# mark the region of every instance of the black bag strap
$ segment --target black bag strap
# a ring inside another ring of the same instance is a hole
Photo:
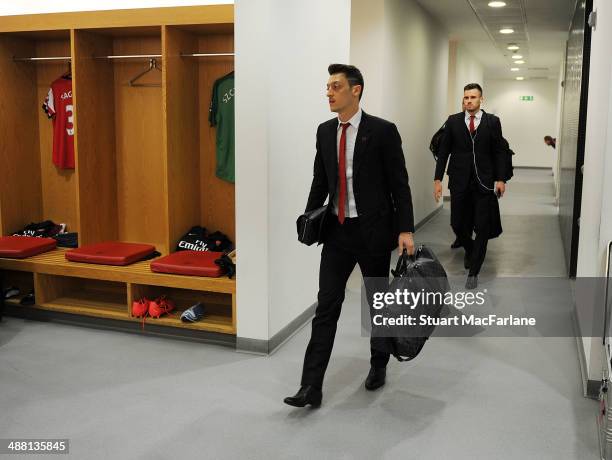
[[[235,275],[236,271],[236,267],[231,258],[226,254],[224,255],[214,261],[214,263],[220,267],[225,271],[227,276],[231,279]]]
[[[399,277],[404,276],[407,272],[408,263],[416,261],[416,252],[412,255],[408,255],[405,248],[402,253],[398,259],[395,270],[392,269],[391,272],[394,277]]]

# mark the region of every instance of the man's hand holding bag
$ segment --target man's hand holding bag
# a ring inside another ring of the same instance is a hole
[[[309,246],[315,243],[320,243],[322,235],[323,227],[328,208],[328,204],[321,207],[307,212],[298,217],[296,223],[297,227],[298,239],[300,242]]]

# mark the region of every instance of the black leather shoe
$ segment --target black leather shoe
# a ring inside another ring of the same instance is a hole
[[[365,388],[371,391],[381,387],[385,384],[386,374],[386,367],[381,368],[371,367],[367,377],[365,381]]]
[[[321,406],[322,394],[321,390],[313,386],[307,385],[309,386],[302,386],[298,392],[293,396],[284,398],[284,403],[296,407],[303,407],[307,405],[311,405],[313,407],[317,407]]]
[[[462,246],[460,240],[459,242],[459,238],[456,238],[454,242],[451,245],[451,249],[456,249],[461,247]]]
[[[466,281],[466,283],[465,288],[471,290],[477,288],[478,284],[478,276],[476,275],[469,275]]]

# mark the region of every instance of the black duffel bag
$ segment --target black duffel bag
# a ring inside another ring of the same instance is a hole
[[[435,329],[435,325],[419,325],[418,320],[423,314],[433,318],[439,318],[444,306],[444,295],[451,290],[445,270],[433,252],[424,245],[420,245],[413,256],[409,256],[405,250],[398,260],[396,269],[391,271],[394,277],[389,286],[389,292],[404,291],[412,292],[433,293],[429,302],[416,304],[413,309],[409,308],[402,304],[391,304],[386,307],[386,316],[397,318],[404,314],[414,317],[418,324],[408,327],[391,327],[384,329],[372,330],[373,335],[386,336],[386,340],[378,340],[373,345],[380,350],[393,355],[400,361],[408,361],[414,359],[421,351],[424,345]]]

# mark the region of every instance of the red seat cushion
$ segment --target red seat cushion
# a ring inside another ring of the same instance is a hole
[[[151,270],[155,272],[184,275],[214,277],[218,277],[223,275],[223,270],[213,262],[222,256],[223,252],[205,251],[195,251],[188,250],[184,251],[179,251],[160,258],[150,264]]]
[[[155,251],[155,246],[147,244],[119,242],[111,241],[87,245],[79,248],[70,250],[65,253],[66,259],[70,261],[97,264],[124,266],[141,260]]]
[[[0,257],[11,258],[26,258],[56,249],[57,241],[51,238],[45,238],[21,236],[6,236],[0,238]]]

